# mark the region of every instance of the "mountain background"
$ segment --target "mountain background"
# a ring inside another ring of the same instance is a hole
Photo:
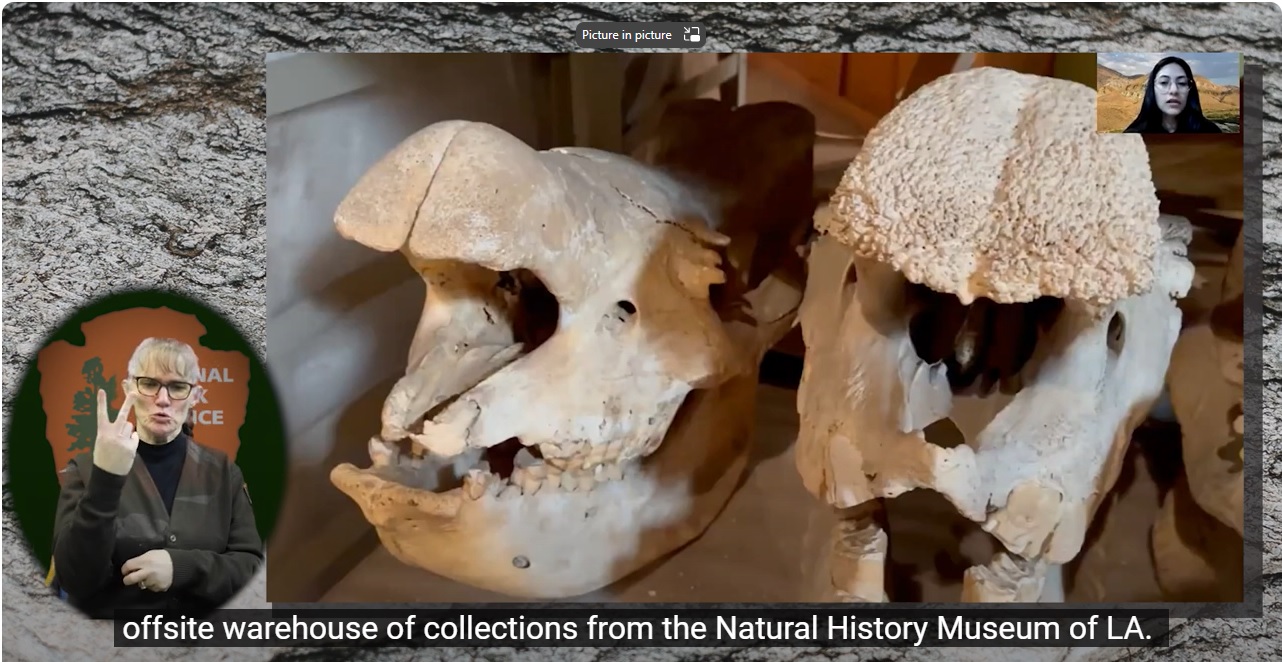
[[[1147,74],[1126,75],[1101,64],[1096,66],[1097,112],[1097,130],[1103,132],[1122,132],[1138,114],[1144,93]],[[1217,124],[1227,133],[1240,133],[1240,88],[1236,85],[1221,85],[1195,73],[1194,78],[1199,94],[1204,115]]]

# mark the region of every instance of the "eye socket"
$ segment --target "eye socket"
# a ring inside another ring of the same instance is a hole
[[[635,305],[631,302],[626,300],[621,300],[623,301],[618,301],[616,305],[627,315],[632,315],[636,313],[636,309]]]

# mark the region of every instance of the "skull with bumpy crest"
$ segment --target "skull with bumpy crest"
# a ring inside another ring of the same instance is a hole
[[[1005,550],[964,572],[963,601],[1037,601],[1048,571],[1076,557],[1101,499],[1116,479],[1131,434],[1159,394],[1182,315],[1175,303],[1191,287],[1192,267],[1185,257],[1192,230],[1184,219],[1161,216],[1142,137],[1096,133],[1093,90],[1078,83],[982,67],[942,77],[918,90],[880,121],[815,224],[820,235],[809,252],[809,274],[800,319],[808,355],[798,399],[801,425],[795,462],[807,489],[839,515],[819,564],[819,599],[886,601],[887,538],[884,501],[918,488],[939,492],[964,518],[980,524]],[[928,426],[949,418],[960,438],[944,442],[926,433]]]

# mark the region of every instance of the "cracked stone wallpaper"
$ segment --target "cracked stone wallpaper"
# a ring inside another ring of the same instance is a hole
[[[706,50],[810,52],[1242,52],[1248,65],[1263,68],[1263,242],[1246,241],[1247,264],[1262,264],[1262,311],[1248,277],[1246,336],[1263,337],[1262,375],[1247,373],[1247,383],[1263,383],[1263,415],[1247,416],[1263,430],[1262,507],[1246,507],[1263,524],[1262,565],[1263,619],[1199,619],[1175,622],[1168,649],[867,648],[281,649],[115,649],[109,621],[93,622],[49,595],[42,569],[16,520],[10,477],[21,468],[6,461],[4,504],[4,647],[6,660],[136,660],[449,659],[692,660],[1171,660],[1278,659],[1282,595],[1282,444],[1274,428],[1279,391],[1276,319],[1282,311],[1282,292],[1271,277],[1282,267],[1282,227],[1279,223],[1279,121],[1282,117],[1282,9],[1269,3],[1074,5],[1000,3],[863,5],[683,4],[222,4],[126,5],[14,3],[3,9],[3,355],[6,446],[20,383],[48,334],[84,304],[115,290],[158,286],[192,294],[233,323],[259,357],[267,357],[267,203],[266,54],[282,52],[574,52],[573,29],[581,21],[697,20],[706,26]],[[265,570],[228,607],[266,607]]]

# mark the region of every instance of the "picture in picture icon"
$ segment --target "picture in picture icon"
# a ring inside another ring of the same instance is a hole
[[[684,40],[690,42],[701,42],[700,29],[699,27],[686,27],[684,30]]]

